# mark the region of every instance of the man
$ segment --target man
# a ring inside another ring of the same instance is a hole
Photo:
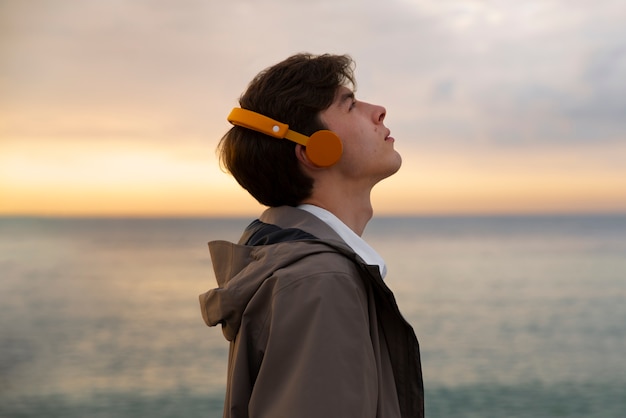
[[[418,343],[412,328],[401,316],[392,293],[382,280],[387,270],[381,257],[360,237],[373,213],[369,194],[375,184],[399,170],[402,160],[384,123],[386,108],[357,100],[354,95],[353,63],[349,56],[297,54],[258,74],[240,100],[241,109],[234,109],[229,119],[235,125],[222,139],[219,146],[221,162],[244,188],[268,209],[248,227],[237,245],[218,240],[209,244],[218,287],[200,296],[203,317],[208,326],[220,324],[230,347],[224,417],[364,418],[423,417],[423,387]],[[339,147],[324,145],[321,160],[313,151],[317,132],[328,130],[335,134]]]

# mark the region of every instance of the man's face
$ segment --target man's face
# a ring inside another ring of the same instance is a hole
[[[353,91],[346,87],[340,87],[331,106],[320,113],[320,118],[326,127],[336,133],[340,138],[343,144],[343,154],[340,160],[333,168],[340,171],[342,175],[349,179],[369,182],[372,186],[379,181],[397,172],[401,165],[401,157],[394,147],[394,138],[390,136],[390,132],[383,123],[387,110],[383,107],[356,100]]]

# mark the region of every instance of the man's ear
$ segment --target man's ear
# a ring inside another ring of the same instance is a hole
[[[318,166],[311,162],[306,153],[306,147],[300,144],[296,144],[295,149],[295,153],[296,157],[300,163],[304,165],[307,168],[313,170],[318,170],[322,168]]]

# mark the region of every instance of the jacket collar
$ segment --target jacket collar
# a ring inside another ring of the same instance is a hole
[[[262,213],[259,219],[263,222],[276,225],[282,228],[294,228],[299,229],[312,235],[319,239],[343,242],[341,238],[331,227],[314,215],[304,210],[289,206],[282,206],[269,208]]]

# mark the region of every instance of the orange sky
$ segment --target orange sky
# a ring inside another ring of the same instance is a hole
[[[96,144],[57,141],[36,143],[4,145],[0,157],[0,188],[3,197],[0,206],[1,214],[97,216],[226,215],[249,215],[257,213],[261,208],[230,177],[219,169],[212,148],[175,146],[159,148],[130,145],[121,141]],[[493,154],[458,155],[434,152],[404,154],[403,169],[393,177],[384,181],[374,190],[373,199],[377,214],[535,213],[542,212],[561,213],[620,212],[626,208],[626,176],[618,176],[597,151],[589,150],[585,167],[578,164],[577,154],[566,155],[559,151],[539,156],[520,155],[503,157]]]

